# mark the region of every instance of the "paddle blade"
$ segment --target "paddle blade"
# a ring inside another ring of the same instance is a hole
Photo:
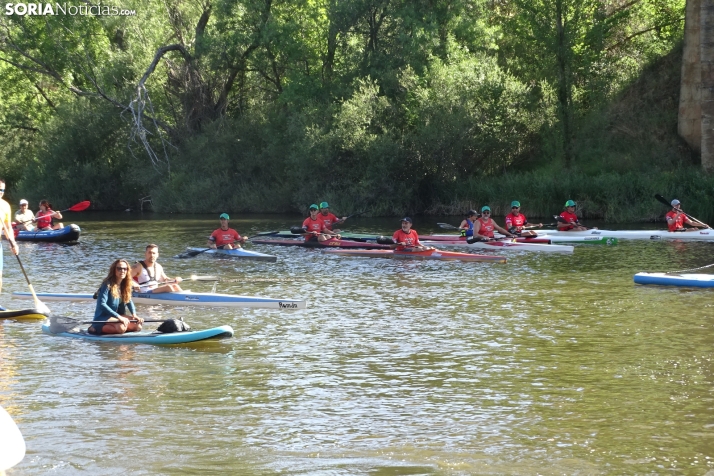
[[[671,202],[665,199],[662,195],[658,194],[655,194],[655,198],[660,202],[663,204],[668,207],[671,207]]]
[[[78,212],[86,210],[91,205],[91,201],[85,201],[78,203],[69,208],[68,211]]]
[[[452,230],[458,230],[459,228],[453,225],[446,223],[437,223],[438,226],[443,229]]]
[[[178,258],[180,259],[193,257],[199,254],[209,250],[211,248],[205,248],[207,249],[197,250],[188,250],[185,252],[174,256],[174,258]]]
[[[377,244],[383,244],[394,245],[395,243],[393,239],[389,237],[381,236],[376,239]]]
[[[79,320],[68,317],[62,316],[52,316],[49,318],[50,322],[49,329],[51,333],[55,334],[65,332],[69,332],[79,327],[83,323]]]
[[[216,276],[203,276],[191,275],[189,279],[192,281],[217,281],[220,279]]]
[[[293,234],[305,234],[305,230],[302,227],[294,226],[290,228],[290,232]]]

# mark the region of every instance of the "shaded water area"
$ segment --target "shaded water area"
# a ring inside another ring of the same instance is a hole
[[[80,245],[21,244],[21,257],[37,292],[93,292],[114,258],[141,259],[147,242],[160,245],[161,261],[169,275],[214,274],[221,277],[217,292],[308,300],[308,309],[295,311],[137,306],[143,317],[162,318],[180,315],[196,329],[230,324],[237,334],[230,340],[179,347],[100,344],[43,335],[37,322],[0,322],[0,404],[14,416],[26,439],[28,454],[9,475],[183,474],[328,475],[606,474],[645,473],[703,474],[714,467],[713,290],[646,287],[633,284],[634,272],[688,269],[714,262],[714,243],[622,241],[616,246],[581,245],[572,255],[507,252],[508,264],[408,261],[331,257],[317,250],[251,245],[247,248],[279,256],[275,264],[200,256],[183,260],[171,258],[189,246],[201,246],[219,221],[212,217],[82,213],[69,216],[84,229]],[[3,294],[0,303],[11,308],[29,307],[30,301],[10,300],[12,291],[27,291],[27,285],[6,246]],[[300,224],[300,217],[248,216],[231,222],[243,235]],[[399,226],[398,220],[354,219],[350,230],[390,234]],[[47,303],[54,313],[89,318],[94,303]],[[413,226],[421,233],[439,231],[434,223],[449,220],[419,218]],[[210,291],[212,283],[184,282],[184,289]]]

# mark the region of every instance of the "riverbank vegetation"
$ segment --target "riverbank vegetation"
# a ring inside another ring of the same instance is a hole
[[[291,3],[268,0],[221,0],[197,2],[123,1],[122,8],[136,10],[136,16],[7,16],[0,18],[0,89],[4,99],[0,105],[0,160],[12,200],[50,198],[53,202],[70,204],[88,198],[99,209],[137,208],[139,198],[151,195],[155,210],[169,212],[304,212],[310,203],[326,200],[341,212],[363,210],[372,215],[459,213],[486,203],[501,211],[512,199],[520,199],[530,216],[559,213],[566,198],[578,201],[585,216],[621,221],[658,219],[664,212],[653,193],[679,197],[696,216],[707,217],[714,208],[714,179],[702,175],[690,150],[677,137],[676,126],[684,0],[449,0],[303,0]]]

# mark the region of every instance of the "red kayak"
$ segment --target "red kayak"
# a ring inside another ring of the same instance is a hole
[[[378,250],[383,249],[391,249],[390,245],[386,245],[380,244],[338,239],[334,238],[325,241],[319,242],[317,240],[305,241],[301,239],[252,239],[251,242],[255,244],[263,244],[283,246],[295,246],[311,248],[351,248],[374,249]]]
[[[411,251],[381,250],[348,250],[334,249],[323,251],[326,253],[344,256],[371,257],[402,259],[435,260],[452,260],[478,262],[491,262],[506,263],[506,258],[501,256],[487,255],[482,255],[466,253],[442,251],[437,249],[425,251]]]
[[[466,241],[467,237],[462,236],[458,235],[450,235],[441,234],[437,235],[420,235],[419,238],[420,241],[446,241],[450,242],[457,241]],[[531,243],[551,244],[551,240],[547,238],[533,237],[519,237],[514,239],[516,242]]]

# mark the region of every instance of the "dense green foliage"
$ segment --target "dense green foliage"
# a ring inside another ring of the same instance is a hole
[[[684,0],[300,0],[287,3],[269,0],[123,1],[122,8],[136,10],[137,16],[0,16],[0,87],[4,100],[0,105],[0,165],[14,194],[66,204],[88,198],[100,209],[136,207],[139,197],[151,195],[157,211],[303,212],[309,203],[328,199],[342,211],[365,209],[374,214],[460,212],[470,203],[517,198],[535,201],[533,211],[546,215],[566,197],[583,201],[585,213],[617,220],[653,215],[651,204],[634,217],[611,208],[612,198],[642,200],[656,186],[687,198],[657,171],[691,167],[689,153],[676,139],[676,101],[672,102],[678,45],[682,35]],[[645,86],[638,77],[666,78]]]

